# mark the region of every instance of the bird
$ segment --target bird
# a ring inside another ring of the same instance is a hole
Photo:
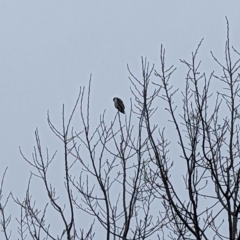
[[[123,113],[124,115],[125,113],[125,107],[123,102],[120,98],[116,97],[113,98],[115,108],[117,108],[119,112]]]

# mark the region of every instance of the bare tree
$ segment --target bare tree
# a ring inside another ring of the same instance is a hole
[[[157,163],[160,178],[164,185],[163,190],[165,198],[164,205],[170,210],[170,216],[175,220],[168,224],[169,236],[173,239],[207,239],[211,238],[218,239],[240,239],[238,222],[240,205],[239,184],[239,78],[239,52],[234,48],[230,49],[229,36],[229,25],[227,20],[227,39],[225,49],[225,63],[221,63],[211,52],[213,58],[222,70],[222,75],[216,75],[213,71],[208,78],[205,73],[200,71],[200,62],[196,59],[202,40],[198,45],[197,49],[192,55],[191,61],[180,60],[187,68],[185,88],[182,92],[182,108],[178,116],[177,111],[177,106],[174,102],[176,91],[170,81],[175,69],[166,67],[165,56],[165,50],[161,46],[160,59],[160,72],[155,70],[155,75],[161,80],[155,84],[164,90],[158,95],[166,104],[166,109],[170,115],[170,120],[175,127],[181,152],[181,164],[187,169],[183,174],[185,189],[181,190],[185,192],[184,197],[180,197],[177,187],[171,180],[171,174],[168,170],[167,153],[164,146],[167,141],[162,132],[159,134],[161,141],[152,137],[150,121],[146,120],[150,143],[153,150],[153,158]],[[233,62],[232,51],[238,58]],[[214,91],[210,91],[210,85],[214,85]],[[212,84],[213,79],[217,81]]]
[[[240,239],[239,225],[238,221],[240,208],[239,181],[240,181],[239,102],[240,54],[234,47],[230,47],[229,25],[227,20],[227,38],[225,48],[224,64],[211,52],[214,61],[223,73],[218,74],[213,71],[209,76],[201,70],[201,63],[198,59],[198,53],[203,42],[202,39],[189,60],[180,60],[187,70],[182,89],[176,89],[172,81],[179,80],[174,66],[167,66],[165,50],[161,45],[160,56],[160,64],[152,67],[146,58],[142,58],[142,71],[139,78],[128,68],[131,94],[131,107],[124,116],[117,112],[109,122],[105,110],[100,116],[98,125],[94,127],[91,120],[97,116],[90,116],[91,102],[91,76],[88,88],[81,88],[75,105],[69,117],[66,117],[64,104],[62,110],[62,126],[59,130],[48,115],[48,125],[57,138],[62,142],[62,166],[64,175],[60,178],[64,185],[64,191],[59,191],[51,182],[50,173],[55,171],[51,168],[57,157],[59,161],[59,153],[55,152],[50,156],[49,150],[43,151],[38,131],[35,132],[36,146],[30,159],[20,151],[22,156],[32,169],[24,199],[12,198],[20,208],[20,217],[17,218],[19,239],[87,239],[180,239]],[[10,239],[9,224],[12,218],[4,216],[10,194],[3,204],[3,180],[2,180],[0,196],[1,226],[5,239]],[[34,179],[40,180],[45,191],[44,205],[39,208],[39,199],[35,200],[31,192],[31,185],[35,184]],[[74,127],[73,118],[79,115],[80,130]],[[168,116],[169,123],[163,124],[163,119],[158,116],[159,111],[162,116]],[[52,222],[48,219],[50,214],[56,214],[56,221]],[[167,114],[163,114],[164,109]]]
[[[6,209],[10,196],[10,194],[9,193],[6,199],[3,198],[3,186],[5,177],[7,170],[7,168],[6,168],[3,174],[0,185],[0,215],[1,217],[0,222],[1,230],[5,239],[8,240],[11,238],[11,231],[8,230],[9,224],[11,220],[11,215],[6,215]]]

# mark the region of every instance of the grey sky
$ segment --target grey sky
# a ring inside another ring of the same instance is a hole
[[[93,77],[92,86],[92,116],[97,119],[105,108],[109,117],[115,114],[112,98],[118,96],[124,100],[128,112],[130,94],[128,81],[127,62],[134,73],[141,74],[140,56],[146,56],[150,62],[158,64],[160,44],[164,43],[168,63],[180,67],[179,58],[188,58],[201,39],[205,37],[200,55],[205,61],[204,65],[210,72],[214,66],[209,53],[211,49],[218,57],[223,57],[224,44],[226,37],[226,25],[225,16],[229,18],[231,43],[240,49],[239,41],[240,37],[239,28],[240,17],[239,13],[240,1],[142,1],[72,1],[51,1],[47,0],[37,1],[4,1],[0,0],[0,110],[1,114],[0,123],[0,160],[1,164],[0,177],[5,167],[9,167],[5,185],[5,189],[12,189],[19,194],[26,186],[29,172],[19,153],[18,147],[21,146],[24,152],[30,156],[34,142],[34,129],[38,127],[44,144],[55,150],[58,146],[56,142],[50,143],[55,138],[49,130],[46,121],[46,114],[49,109],[53,120],[60,125],[62,104],[65,103],[67,108],[72,108],[77,96],[79,87],[87,84],[91,72]]]

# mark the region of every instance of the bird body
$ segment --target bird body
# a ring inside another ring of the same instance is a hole
[[[125,114],[125,107],[123,101],[119,98],[115,97],[113,98],[114,104],[114,105],[118,110],[120,112],[124,114]]]

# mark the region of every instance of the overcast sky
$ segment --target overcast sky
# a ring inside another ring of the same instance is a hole
[[[54,150],[59,142],[53,143],[54,138],[47,126],[46,115],[49,110],[53,120],[60,124],[61,110],[63,102],[70,110],[76,99],[80,86],[88,83],[90,74],[92,74],[92,116],[97,119],[105,108],[109,117],[114,116],[115,110],[113,106],[112,97],[117,96],[123,99],[128,109],[130,94],[127,67],[127,63],[134,73],[141,75],[141,67],[140,56],[146,56],[151,63],[159,64],[159,56],[160,44],[165,45],[167,56],[167,61],[181,69],[180,58],[189,59],[201,39],[205,39],[200,53],[207,71],[211,71],[215,67],[209,53],[211,49],[219,58],[223,57],[224,43],[226,39],[226,24],[225,15],[229,18],[231,43],[240,51],[240,33],[239,29],[240,17],[240,1],[221,1],[217,0],[205,1],[187,1],[183,0],[173,1],[136,1],[86,1],[76,0],[64,1],[58,0],[24,1],[26,0],[4,1],[0,0],[0,110],[1,114],[0,123],[0,177],[5,167],[9,167],[5,188],[19,192],[26,187],[29,172],[19,153],[19,145],[30,156],[34,142],[34,130],[38,127],[45,144]]]

